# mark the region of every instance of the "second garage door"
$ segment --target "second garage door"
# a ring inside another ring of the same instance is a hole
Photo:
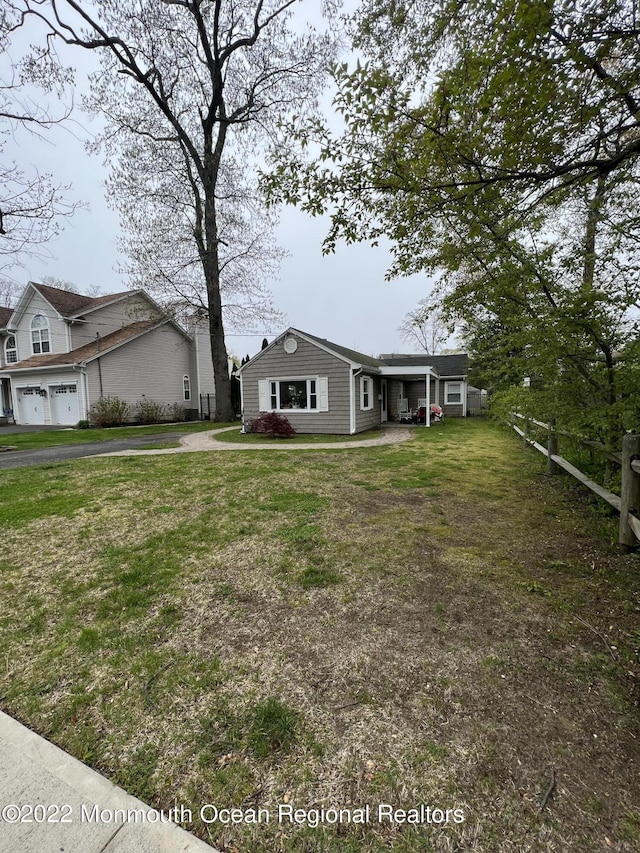
[[[52,414],[52,424],[67,425],[76,425],[79,419],[78,406],[78,393],[76,384],[68,384],[57,386],[51,386],[49,390],[50,394]]]

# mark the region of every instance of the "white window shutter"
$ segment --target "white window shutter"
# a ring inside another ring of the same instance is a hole
[[[268,380],[259,380],[259,412],[265,412],[270,411],[270,405],[269,382]]]
[[[328,377],[319,377],[317,381],[317,389],[318,393],[317,406],[319,411],[329,411],[328,388]]]

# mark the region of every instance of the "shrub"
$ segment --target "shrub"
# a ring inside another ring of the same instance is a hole
[[[90,421],[92,426],[105,427],[121,425],[130,419],[131,411],[129,404],[125,401],[117,397],[107,396],[99,400],[91,406],[90,415]]]
[[[77,425],[77,429],[89,429],[91,425],[90,421],[85,419],[79,421]]]
[[[273,437],[287,438],[295,436],[295,430],[287,418],[276,413],[265,413],[250,422],[251,432]]]
[[[187,412],[184,406],[178,403],[174,403],[167,407],[167,416],[171,422],[182,422],[187,420]]]
[[[166,405],[157,401],[145,398],[139,401],[136,405],[136,417],[140,424],[154,424],[162,422],[166,416]]]

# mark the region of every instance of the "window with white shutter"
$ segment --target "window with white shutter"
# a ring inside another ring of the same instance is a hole
[[[259,405],[260,411],[297,412],[311,412],[328,411],[329,407],[328,396],[328,377],[292,377],[290,378],[271,378],[259,381]]]

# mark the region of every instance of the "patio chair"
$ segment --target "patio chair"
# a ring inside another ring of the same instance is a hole
[[[408,399],[404,398],[398,398],[398,418],[399,422],[404,423],[411,423],[412,419],[412,413],[408,405]]]

